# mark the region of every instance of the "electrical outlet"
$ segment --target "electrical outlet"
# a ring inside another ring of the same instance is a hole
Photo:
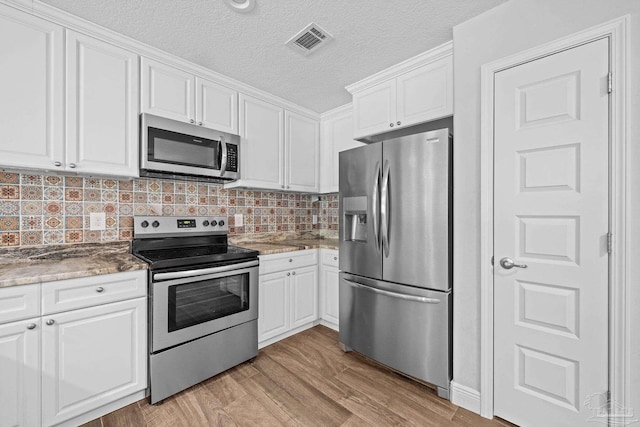
[[[106,228],[106,219],[105,214],[104,212],[100,212],[96,213],[92,212],[91,214],[90,212],[90,230],[105,230]]]
[[[312,214],[312,224],[314,224],[314,225],[318,223],[318,216],[314,214],[313,216]]]
[[[235,227],[239,227],[243,226],[243,214],[236,214],[234,215]]]

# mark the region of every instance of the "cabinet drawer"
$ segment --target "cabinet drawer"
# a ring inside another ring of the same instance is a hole
[[[313,265],[317,264],[318,257],[316,248],[311,250],[308,250],[269,255],[264,256],[260,256],[260,275],[281,271],[293,269],[305,266]]]
[[[33,285],[15,286],[0,289],[0,324],[32,317],[36,317],[40,315],[40,284],[31,284]]]
[[[338,267],[338,251],[330,250],[323,250],[321,254],[321,261],[322,265],[329,266]]]
[[[147,295],[147,274],[146,270],[137,271],[95,276],[46,283],[42,284],[42,311],[44,315],[54,313],[97,305],[139,297]]]

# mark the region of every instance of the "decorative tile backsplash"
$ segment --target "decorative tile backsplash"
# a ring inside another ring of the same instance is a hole
[[[338,194],[321,195],[319,200],[312,201],[312,195],[305,194],[233,189],[226,189],[220,184],[158,179],[117,180],[86,177],[0,172],[0,246],[14,246],[131,240],[133,236],[133,215],[228,215],[229,234],[270,233],[321,230],[338,230]],[[90,212],[104,212],[106,216],[106,231],[89,231],[89,216]],[[244,224],[240,227],[235,226],[234,214],[243,214]],[[318,224],[312,224],[313,215],[318,215]]]

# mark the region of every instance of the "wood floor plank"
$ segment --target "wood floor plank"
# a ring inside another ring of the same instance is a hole
[[[337,332],[319,325],[262,349],[256,358],[169,398],[159,405],[149,405],[147,398],[84,425],[83,427],[168,427],[239,426],[259,425],[295,427],[318,426],[394,426],[401,425],[471,427],[514,427],[509,422],[500,419],[488,420],[437,397],[432,389],[409,379],[354,352],[344,353],[339,346]]]
[[[350,412],[307,382],[304,378],[299,377],[266,355],[259,357],[253,362],[253,366],[264,375],[280,386],[284,390],[291,395],[302,402],[314,402],[310,410],[317,416],[331,421],[331,425],[339,425],[347,419],[351,414]]]
[[[103,425],[100,417],[87,423],[81,425],[80,427],[102,427]],[[135,406],[135,403],[134,404]]]

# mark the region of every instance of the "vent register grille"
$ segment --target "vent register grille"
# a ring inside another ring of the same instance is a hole
[[[312,22],[286,42],[286,45],[290,47],[294,50],[304,55],[307,55],[316,50],[329,41],[333,39],[333,36],[316,24]]]

